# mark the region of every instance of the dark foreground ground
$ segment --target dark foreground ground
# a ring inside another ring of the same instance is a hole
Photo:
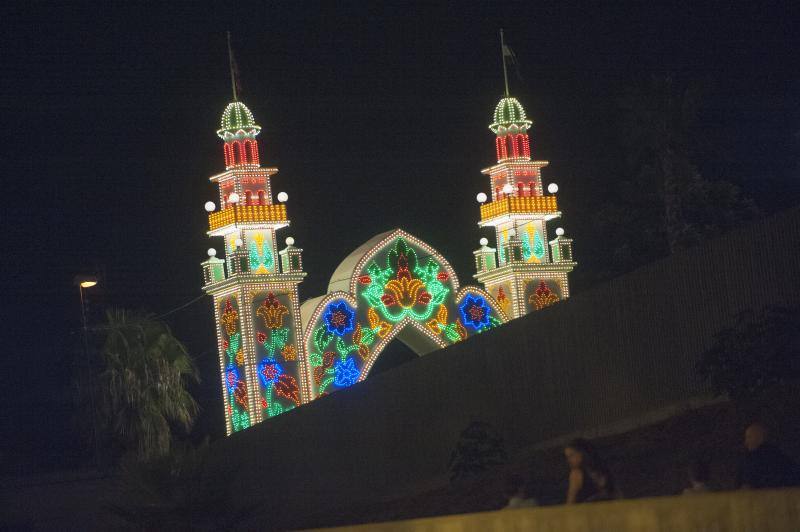
[[[726,402],[682,413],[660,423],[629,432],[594,440],[617,477],[619,486],[626,498],[633,498],[677,494],[686,486],[686,467],[698,453],[710,457],[712,465],[712,484],[719,489],[732,488],[741,451],[742,428],[750,418]],[[310,509],[302,515],[294,516],[291,522],[264,521],[261,515],[250,524],[255,526],[281,529],[341,525],[500,509],[505,503],[503,492],[505,479],[512,473],[522,473],[532,484],[541,504],[558,504],[563,501],[567,471],[562,455],[561,446],[529,453],[469,481],[390,500],[378,501],[355,501],[348,507]],[[125,527],[108,507],[120,495],[115,478],[95,475],[88,471],[59,473],[32,477],[3,479],[3,505],[1,525],[3,529],[94,530]],[[800,459],[800,415],[796,413],[776,424],[777,439],[785,451]]]
[[[739,412],[727,402],[679,414],[663,422],[622,434],[594,440],[616,477],[619,486],[625,498],[636,498],[680,494],[687,485],[687,467],[697,455],[706,456],[711,460],[711,484],[717,489],[733,489],[735,481],[737,465],[742,453],[743,428],[752,418],[751,414]],[[562,448],[559,446],[532,453],[505,466],[491,471],[471,481],[402,498],[369,504],[359,504],[340,512],[305,516],[297,526],[328,526],[494,510],[501,508],[507,503],[503,494],[505,479],[514,472],[524,475],[532,485],[540,504],[561,504],[565,498],[567,471]],[[796,460],[800,458],[800,414],[796,413],[774,422],[776,437],[782,448]]]

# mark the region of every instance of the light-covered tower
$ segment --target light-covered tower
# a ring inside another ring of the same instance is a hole
[[[203,264],[204,290],[213,297],[221,372],[221,383],[228,435],[299,405],[302,386],[299,368],[303,358],[303,350],[297,286],[304,279],[300,249],[293,246],[295,240],[286,237],[287,248],[279,252],[275,232],[289,225],[285,203],[289,197],[281,191],[274,202],[269,179],[279,170],[260,166],[257,136],[260,130],[251,112],[242,102],[234,101],[224,110],[218,135],[223,142],[225,171],[210,178],[219,188],[218,210],[214,202],[205,203],[209,218],[209,236],[223,238],[224,260],[218,258],[215,248],[209,249],[209,258]]]
[[[488,239],[482,239],[481,248],[474,252],[477,270],[476,277],[511,317],[515,318],[550,305],[569,296],[568,274],[573,268],[571,240],[563,238],[563,229],[556,230],[557,237],[548,242],[547,222],[561,216],[556,199],[557,185],[548,185],[549,194],[545,194],[542,183],[542,169],[548,165],[547,161],[532,159],[529,132],[532,125],[519,101],[506,93],[496,107],[490,129],[495,135],[495,151],[498,163],[481,171],[489,177],[489,194],[479,193],[481,219],[478,226],[494,228],[497,248],[488,247]]]

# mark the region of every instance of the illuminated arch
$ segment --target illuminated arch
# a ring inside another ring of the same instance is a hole
[[[303,339],[306,355],[304,396],[306,401],[351,385],[366,378],[385,347],[396,338],[420,356],[448,346],[508,321],[508,317],[488,293],[478,287],[460,287],[457,275],[445,258],[429,245],[402,230],[398,229],[374,236],[346,257],[332,275],[327,294],[305,302],[301,307],[301,317],[304,327]]]
[[[235,165],[242,165],[246,163],[246,158],[245,149],[242,142],[237,140],[233,142],[234,147],[235,159]]]
[[[227,142],[224,145],[224,152],[226,168],[230,167],[234,165],[234,158],[232,145]]]

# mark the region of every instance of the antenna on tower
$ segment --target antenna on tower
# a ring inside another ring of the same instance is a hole
[[[510,50],[504,43],[504,32],[501,27],[500,31],[501,50],[503,69],[505,88],[505,97],[509,97],[509,87],[508,82],[506,60],[506,56],[511,56]]]
[[[231,35],[230,31],[227,31],[227,42],[229,57],[229,65],[233,98],[234,101],[238,101],[237,94],[237,85],[235,71],[236,71],[236,67],[231,45]]]

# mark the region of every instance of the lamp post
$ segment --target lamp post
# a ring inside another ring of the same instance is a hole
[[[96,428],[96,412],[94,398],[93,382],[88,339],[88,330],[84,294],[84,290],[96,286],[98,283],[97,277],[81,275],[75,277],[74,282],[78,287],[80,296],[82,324],[82,339],[84,354],[87,366],[87,373],[89,385],[89,394],[91,410],[92,439],[93,457],[95,467],[99,467],[98,460],[98,454]]]

